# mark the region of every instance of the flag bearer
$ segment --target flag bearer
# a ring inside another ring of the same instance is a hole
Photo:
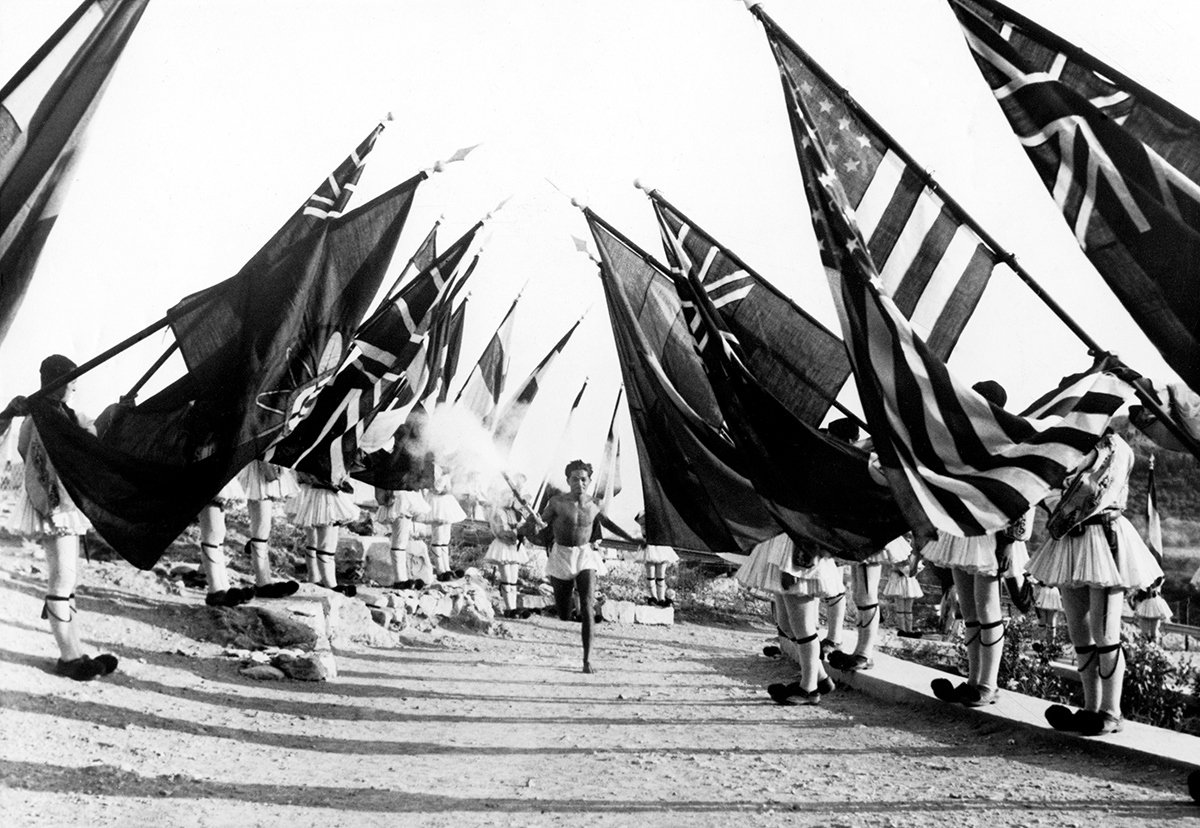
[[[58,477],[32,419],[27,417],[22,424],[18,437],[18,451],[25,463],[24,492],[14,511],[9,528],[20,535],[41,541],[45,548],[48,585],[42,615],[48,622],[61,654],[53,670],[56,674],[80,681],[85,681],[110,674],[117,668],[118,659],[109,653],[93,656],[85,654],[76,623],[75,593],[80,540],[90,524],[73,502]],[[76,386],[73,380],[46,395],[54,404],[55,413],[94,433],[92,423],[68,405]],[[55,354],[46,358],[40,365],[40,378],[43,388],[76,369],[75,363],[65,356]],[[4,413],[26,414],[25,401],[16,397]]]
[[[359,510],[346,490],[350,485],[338,486],[304,472],[297,472],[300,491],[296,499],[296,524],[305,529],[306,557],[309,567],[309,580],[349,596],[357,594],[355,585],[338,585],[336,575],[336,552],[340,525],[354,521],[359,517]]]
[[[1125,590],[1147,588],[1164,574],[1153,555],[1123,514],[1128,495],[1128,484],[1134,461],[1133,449],[1110,428],[1095,449],[1086,456],[1051,513],[1047,528],[1052,536],[1029,561],[1029,573],[1040,582],[1059,588],[1069,635],[1076,652],[1077,666],[1083,688],[1084,706],[1075,712],[1062,705],[1053,705],[1046,710],[1046,718],[1055,729],[1096,736],[1121,730],[1123,725],[1120,706],[1124,671],[1120,634]]]
[[[268,544],[273,518],[274,502],[282,503],[298,494],[299,488],[293,470],[255,459],[240,472],[237,479],[245,494],[248,512],[250,537],[245,547],[250,556],[255,578],[255,593],[258,598],[280,598],[294,594],[298,589],[298,584],[292,580],[276,581],[272,579]]]
[[[448,469],[435,465],[434,470],[434,485],[429,498],[430,508],[425,519],[430,524],[430,545],[433,557],[433,564],[437,580],[443,582],[463,577],[464,570],[450,568],[449,550],[453,524],[460,522],[466,518],[466,514],[451,490],[451,475]]]
[[[777,626],[796,645],[800,675],[795,682],[770,684],[767,689],[771,698],[779,704],[816,705],[822,696],[831,693],[835,686],[821,665],[818,625],[818,601],[835,592],[844,592],[841,570],[831,557],[812,550],[799,547],[784,533],[762,542],[767,546],[768,570],[774,583]]]
[[[525,519],[508,484],[501,484],[489,498],[487,505],[488,522],[494,537],[486,552],[484,561],[495,564],[505,618],[528,618],[531,612],[518,608],[517,593],[519,567],[528,561],[524,539],[517,533]],[[524,483],[524,475],[515,475],[514,484],[519,487]]]

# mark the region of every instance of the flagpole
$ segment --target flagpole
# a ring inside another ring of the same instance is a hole
[[[74,10],[66,20],[34,53],[0,89],[0,101],[5,101],[9,96],[37,67],[41,62],[58,44],[93,4],[93,0],[84,0],[81,4]]]
[[[135,399],[138,393],[154,374],[179,347],[178,341],[174,341],[166,350],[124,396],[122,399]]]
[[[180,310],[172,310],[162,318],[79,366],[74,370],[63,375],[29,395],[25,396],[26,401],[40,399],[61,388],[101,364],[167,326],[188,311],[191,307]],[[11,413],[10,409],[5,409],[0,415]]]
[[[952,196],[945,192],[931,174],[921,165],[839,84],[768,15],[757,2],[747,7],[768,30],[768,35],[777,38],[803,59],[814,74],[837,94],[851,111],[881,136],[890,149],[906,164],[912,168],[920,180],[972,229],[997,257],[997,261],[1006,264],[1033,292],[1087,347],[1092,356],[1108,355],[1112,353],[1098,344],[1018,262],[1016,256],[1000,245]],[[1173,419],[1153,393],[1137,381],[1129,383],[1142,404],[1156,415],[1164,425],[1195,457],[1200,458],[1200,442],[1194,438]]]
[[[750,267],[731,250],[720,246],[723,253],[727,256],[741,269],[747,272],[808,321],[821,330],[834,335],[818,321]],[[808,377],[801,366],[790,366],[796,369],[798,378],[828,403],[859,425],[860,428],[869,433],[866,423]],[[639,181],[635,181],[635,186],[644,191],[651,200],[657,199],[674,211],[685,222],[705,236],[714,238],[655,189],[644,190]]]

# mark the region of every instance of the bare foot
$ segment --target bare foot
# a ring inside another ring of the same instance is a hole
[[[582,672],[588,674],[593,674],[597,672],[595,668],[591,666],[589,662],[584,662]]]

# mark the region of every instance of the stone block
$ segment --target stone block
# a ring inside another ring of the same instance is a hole
[[[276,656],[272,661],[273,665],[289,677],[296,680],[309,681],[317,681],[330,680],[337,677],[336,661],[332,653],[326,650],[300,656],[282,653]]]
[[[362,550],[362,563],[364,575],[364,579],[387,586],[394,582],[394,571],[391,564],[390,549],[390,536],[358,536],[354,538]],[[339,550],[342,548],[339,542]]]
[[[255,664],[255,665],[243,668],[238,672],[242,675],[255,680],[282,680],[286,678],[286,674],[279,669],[268,664]]]
[[[541,594],[518,593],[518,605],[520,608],[534,610],[541,610],[548,606],[553,605],[553,599]]]
[[[674,624],[674,607],[657,607],[646,605],[636,605],[634,613],[634,622],[639,624],[667,626]]]
[[[372,620],[377,624],[387,629],[395,619],[396,614],[394,609],[388,608],[376,608],[372,607],[370,610]]]
[[[631,624],[635,623],[636,613],[636,606],[631,601],[609,600],[602,603],[600,609],[603,620],[610,623]]]

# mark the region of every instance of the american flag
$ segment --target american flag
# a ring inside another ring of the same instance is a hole
[[[963,537],[1000,530],[1038,503],[1074,469],[1103,433],[1114,414],[1131,395],[1133,389],[1109,373],[1092,373],[1091,385],[1065,415],[1033,420],[1010,414],[993,405],[949,372],[945,364],[917,335],[884,289],[867,244],[855,223],[854,211],[796,88],[784,72],[784,86],[791,94],[797,121],[800,164],[822,261],[829,278],[874,445],[885,468],[900,469],[929,520],[940,530]]]
[[[489,426],[503,392],[510,356],[510,343],[517,305],[520,299],[519,294],[502,319],[455,399],[455,404],[461,404],[474,414],[485,426]]]
[[[986,4],[991,11],[956,1],[953,5],[973,56],[996,99],[1084,252],[1170,366],[1193,387],[1200,387],[1200,316],[1195,313],[1200,277],[1200,123],[1082,52],[1067,47],[1060,39],[995,4]]]
[[[838,177],[849,206],[855,210],[860,229],[884,288],[900,311],[924,337],[933,354],[947,359],[983,293],[999,257],[967,223],[961,211],[941,197],[927,173],[914,164],[905,151],[808,55],[757,5],[753,10],[763,24],[782,77],[798,156],[802,154],[793,96],[803,102],[811,116],[811,123],[829,153],[829,172]]]
[[[335,483],[345,479],[357,456],[365,429],[381,410],[412,399],[411,389],[418,386],[410,375],[414,362],[420,361],[429,335],[430,312],[442,296],[450,279],[482,223],[477,224],[358,328],[348,356],[331,383],[320,393],[311,413],[296,429],[263,457],[270,462],[303,470]]]
[[[658,218],[667,261],[677,274],[694,276],[701,283],[725,325],[727,332],[737,338],[752,374],[802,421],[816,426],[824,418],[850,374],[849,362],[842,340],[809,315],[673,206],[655,190],[649,193]],[[689,300],[681,296],[685,317],[701,348],[706,344],[706,333]]]

